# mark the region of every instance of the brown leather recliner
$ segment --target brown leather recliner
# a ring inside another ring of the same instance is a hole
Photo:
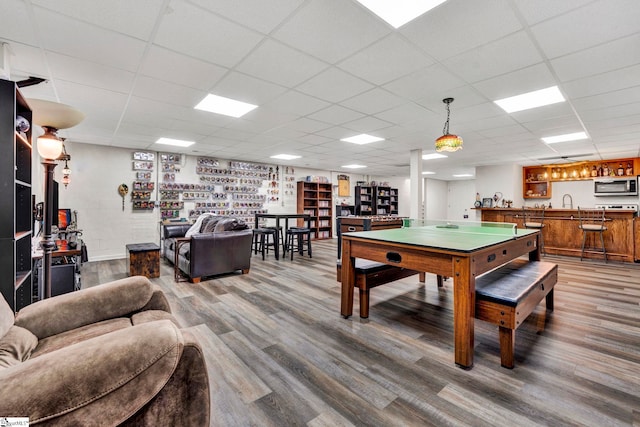
[[[16,316],[4,299],[0,297],[0,413],[4,416],[29,417],[30,425],[52,425],[157,426],[162,425],[209,426],[210,402],[208,376],[201,348],[189,330],[181,330],[171,314],[168,302],[160,289],[145,277],[135,276],[40,301],[25,307]]]
[[[179,249],[178,264],[179,269],[187,275],[193,283],[197,283],[204,277],[240,271],[244,274],[250,271],[251,249],[253,234],[244,222],[236,218],[223,216],[211,216],[201,223],[198,232],[190,236],[189,242],[182,244]],[[176,238],[184,236],[190,227],[179,224],[164,224],[163,229],[163,235],[164,239],[163,252],[167,260],[174,264],[175,258]]]

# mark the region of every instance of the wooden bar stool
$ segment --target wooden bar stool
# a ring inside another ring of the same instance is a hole
[[[523,224],[525,228],[530,229],[536,229],[540,230],[540,234],[539,249],[541,254],[544,255],[544,243],[543,230],[545,226],[544,219],[545,207],[543,206],[540,208],[528,208],[523,205]]]
[[[300,255],[304,255],[305,247],[306,242],[306,250],[310,258],[312,258],[311,235],[311,230],[308,228],[296,227],[292,227],[287,230],[287,247],[291,254],[291,260],[293,260],[293,254],[296,250]]]
[[[604,238],[604,232],[608,228],[604,225],[605,219],[605,209],[581,209],[578,205],[579,227],[583,232],[583,236],[580,261],[582,261],[585,251],[585,246],[588,233],[598,233],[600,238],[601,248],[595,248],[595,241],[593,248],[586,248],[590,252],[602,253],[606,264],[607,260],[607,256]]]
[[[263,228],[276,230],[278,239],[282,244],[282,251],[284,257],[286,253],[286,241],[283,234],[283,227],[281,226],[265,226],[261,228]]]
[[[270,247],[274,247],[275,257],[277,261],[279,258],[279,241],[278,236],[277,229],[273,228],[258,228],[253,230],[253,250],[255,255],[260,251],[262,255],[262,259],[265,260],[265,253],[268,253]]]

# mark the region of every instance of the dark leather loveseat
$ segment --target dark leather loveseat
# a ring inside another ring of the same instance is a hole
[[[164,241],[163,248],[164,255],[172,265],[175,261],[175,253],[176,243],[180,244],[178,259],[178,266],[181,271],[188,276],[191,282],[197,283],[204,277],[240,271],[244,274],[248,273],[250,268],[252,238],[253,234],[244,222],[232,217],[210,215],[199,221],[199,227],[194,234],[189,236],[189,241],[184,243],[175,240],[184,236],[192,226],[185,224],[163,224]]]

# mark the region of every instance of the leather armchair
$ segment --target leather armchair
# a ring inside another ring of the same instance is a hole
[[[179,243],[178,268],[188,276],[191,282],[196,283],[200,282],[202,277],[211,276],[240,271],[244,274],[250,271],[251,249],[253,235],[252,230],[247,228],[246,224],[232,217],[213,217],[211,221],[202,223],[200,231],[191,235],[188,242],[179,242],[179,238],[184,236],[188,229],[185,225],[164,225],[163,233],[164,239],[163,252],[168,261],[175,264],[175,250]]]
[[[189,330],[181,330],[171,312],[166,298],[158,286],[152,284],[146,277],[136,276],[39,301],[24,308],[15,316],[4,298],[0,298],[0,415],[29,417],[31,425],[105,425],[142,426],[173,425],[208,426],[210,414],[209,385],[205,363],[201,348]]]

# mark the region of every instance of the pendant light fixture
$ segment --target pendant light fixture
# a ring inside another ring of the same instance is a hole
[[[439,137],[435,142],[435,147],[437,152],[447,151],[454,152],[458,150],[463,148],[463,142],[462,138],[456,135],[449,133],[450,105],[454,100],[454,98],[445,98],[442,102],[446,104],[447,114],[447,118],[443,130],[443,136]]]
[[[60,161],[64,161],[64,167],[62,171],[63,176],[62,181],[66,189],[70,181],[70,177],[71,171],[68,165],[68,161],[72,160],[71,159],[71,156],[66,152],[66,148],[63,142],[62,149],[62,153],[58,159]]]

